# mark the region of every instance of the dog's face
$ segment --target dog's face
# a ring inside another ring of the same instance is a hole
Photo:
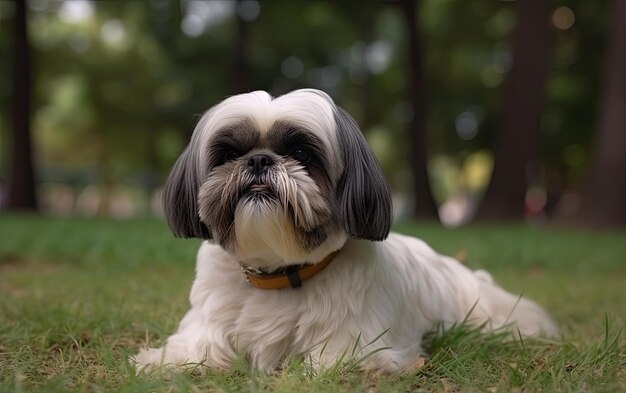
[[[164,189],[164,206],[169,225],[177,236],[212,239],[240,260],[257,267],[270,268],[311,261],[307,259],[318,249],[326,247],[339,248],[348,237],[382,241],[388,234],[392,217],[390,191],[379,166],[354,120],[321,91],[306,88],[275,98],[261,91],[231,97],[207,111],[197,125],[189,144],[173,168]]]

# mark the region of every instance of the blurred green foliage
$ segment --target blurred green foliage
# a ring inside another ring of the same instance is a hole
[[[323,88],[361,124],[396,191],[408,192],[406,127],[413,114],[407,100],[407,44],[402,16],[398,4],[368,0],[364,1],[258,2],[163,0],[135,1],[76,1],[30,0],[29,30],[33,55],[34,89],[33,128],[39,184],[64,184],[80,191],[92,183],[109,192],[119,186],[138,187],[146,198],[161,184],[202,112],[225,97],[246,90],[265,89],[276,95],[301,87]],[[489,150],[498,121],[502,83],[512,62],[511,36],[515,23],[514,2],[483,0],[423,0],[419,17],[423,35],[427,85],[429,145],[434,193],[440,202],[455,192],[464,162],[484,162],[482,172],[489,171]],[[544,188],[562,190],[578,187],[585,167],[598,106],[599,80],[606,35],[606,2],[591,0],[553,1],[552,57],[546,91],[541,147],[541,166]],[[0,143],[2,168],[7,167],[11,96],[10,86],[12,2],[0,1]],[[559,7],[565,7],[574,17],[569,26],[557,20]],[[486,181],[481,174],[477,187],[484,187]],[[0,179],[6,181],[7,172],[2,169]]]

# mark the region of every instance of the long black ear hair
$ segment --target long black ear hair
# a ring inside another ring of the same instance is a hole
[[[339,182],[337,196],[339,203],[341,224],[346,232],[353,238],[379,241],[385,239],[389,232],[393,217],[393,212],[390,188],[374,155],[354,119],[341,108],[336,107],[335,120],[338,128],[337,133],[342,152],[344,164],[344,172]]]
[[[163,194],[163,204],[167,221],[174,235],[178,237],[210,239],[212,236],[210,230],[204,223],[200,221],[197,203],[198,183],[198,175],[196,171],[196,159],[193,154],[190,144],[180,156],[174,166],[165,184]]]

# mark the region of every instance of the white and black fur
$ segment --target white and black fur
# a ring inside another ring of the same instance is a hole
[[[421,342],[424,335],[439,326],[447,327],[465,320],[492,329],[506,327],[525,336],[556,333],[556,327],[547,314],[532,301],[503,291],[485,271],[472,271],[450,257],[439,255],[421,240],[389,232],[392,219],[391,191],[375,158],[355,121],[324,92],[304,88],[276,98],[262,91],[230,97],[206,112],[199,122],[188,145],[171,172],[164,189],[164,205],[168,223],[176,236],[206,239],[198,253],[195,279],[190,296],[191,307],[175,332],[160,349],[144,349],[132,359],[139,369],[160,365],[177,366],[200,363],[215,369],[228,369],[238,354],[246,357],[254,367],[267,371],[278,368],[286,358],[303,355],[319,367],[330,365],[346,353],[358,357],[384,347],[362,364],[363,368],[396,371],[407,369],[423,354]],[[248,284],[240,266],[271,272],[293,265],[319,262],[335,250],[341,250],[329,266],[298,289],[261,290]],[[372,345],[365,345],[380,336]]]

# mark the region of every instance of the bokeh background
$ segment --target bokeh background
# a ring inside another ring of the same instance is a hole
[[[229,95],[260,89],[279,95],[304,86],[325,90],[357,120],[379,159],[394,190],[397,218],[437,219],[450,227],[476,220],[520,220],[599,227],[626,227],[626,0],[525,0],[275,1],[238,0],[226,1],[165,0],[129,1],[47,0],[0,1],[0,205],[3,210],[35,210],[52,215],[134,217],[161,214],[160,190],[170,168],[186,144],[197,120],[205,110]]]

